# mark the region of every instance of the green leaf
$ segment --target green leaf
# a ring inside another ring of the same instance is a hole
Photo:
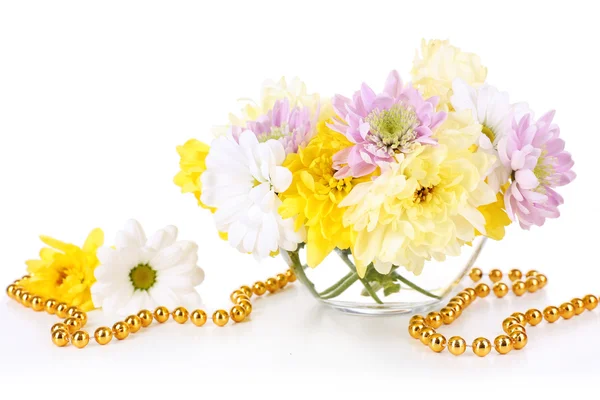
[[[371,264],[367,269],[364,279],[375,292],[377,292],[383,289],[384,296],[388,296],[395,293],[399,292],[401,288],[400,284],[398,283],[398,279],[395,275],[389,274],[385,275],[378,272]],[[366,296],[370,295],[366,289],[362,289],[361,295]]]

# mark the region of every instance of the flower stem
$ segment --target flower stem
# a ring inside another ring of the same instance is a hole
[[[308,279],[304,271],[304,267],[300,261],[300,256],[299,258],[298,250],[294,251],[288,251],[286,252],[289,258],[288,264],[293,270],[296,276],[308,289],[314,296],[319,298],[321,297],[315,288],[313,283]]]
[[[416,291],[417,291],[429,297],[431,297],[440,300],[442,297],[435,295],[420,287],[406,279],[396,272],[394,272],[396,271],[392,272],[393,276],[395,277],[402,282]]]
[[[349,273],[337,282],[328,288],[321,292],[320,291],[320,296],[324,296],[336,290],[339,286],[343,285],[345,281],[355,274],[354,272],[349,272]]]
[[[326,299],[325,300],[334,298],[338,296],[351,286],[359,279],[357,274],[355,273],[351,273],[349,277],[332,291],[327,294],[323,295],[323,293],[320,294],[322,299]]]
[[[369,283],[361,277],[358,278],[365,288],[365,289],[377,304],[384,304],[381,300],[377,295]],[[340,257],[352,271],[356,273],[356,268],[348,256],[349,252],[342,250],[336,248],[336,251]]]

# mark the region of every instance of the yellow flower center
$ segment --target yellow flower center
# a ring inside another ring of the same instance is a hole
[[[332,156],[322,155],[314,160],[311,166],[311,174],[316,177],[320,177],[320,182],[324,188],[326,188],[325,192],[320,194],[326,194],[333,190],[340,192],[344,192],[349,193],[352,189],[352,177],[349,177],[339,180],[334,177],[335,171],[332,167]]]
[[[484,125],[482,125],[482,133],[488,137],[492,144],[495,140],[496,139],[496,135],[491,128],[488,127]]]
[[[413,202],[417,204],[424,202],[427,202],[431,200],[433,196],[434,186],[429,186],[431,187],[422,187],[419,189],[415,191],[414,195]]]
[[[150,265],[146,264],[139,264],[131,270],[129,276],[132,284],[136,290],[148,290],[153,287],[156,282],[156,272]]]

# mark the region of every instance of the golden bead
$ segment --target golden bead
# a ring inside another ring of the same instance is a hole
[[[423,316],[419,315],[413,315],[409,321],[409,325],[415,323],[423,323],[425,322],[425,318]]]
[[[441,314],[439,312],[433,311],[426,316],[425,320],[425,324],[432,328],[436,329],[440,327],[443,323]]]
[[[245,310],[246,316],[249,316],[252,312],[252,304],[249,302],[251,301],[243,301],[238,304]]]
[[[206,323],[207,319],[207,315],[205,311],[198,309],[196,310],[195,310],[191,313],[190,318],[192,322],[195,326],[201,327],[202,326]]]
[[[456,356],[460,355],[464,353],[466,349],[466,344],[465,340],[461,337],[457,336],[452,336],[448,341],[448,351],[452,354]]]
[[[44,304],[44,308],[47,313],[51,315],[52,315],[56,314],[56,310],[58,305],[58,303],[56,300],[52,299],[48,299]]]
[[[240,304],[243,301],[250,301],[250,298],[244,295],[240,295],[239,297],[238,295],[234,303],[236,304]]]
[[[494,284],[493,289],[494,294],[499,298],[502,298],[507,295],[509,290],[507,285],[501,282],[498,282]]]
[[[20,296],[20,300],[21,304],[28,308],[31,307],[31,300],[33,296],[29,292],[23,291]]]
[[[472,301],[473,299],[474,301],[477,296],[475,289],[469,287],[463,290],[468,293],[471,297]]]
[[[573,298],[575,299],[570,300],[574,307],[574,311],[575,315],[579,315],[583,313],[585,310],[585,304],[583,300],[578,298]]]
[[[296,280],[296,276],[294,272],[290,269],[285,272],[285,274],[289,283],[295,282]]]
[[[513,342],[513,347],[515,350],[519,350],[525,347],[528,341],[528,338],[525,332],[515,332],[510,335],[510,336]]]
[[[231,308],[230,313],[231,318],[234,322],[238,323],[243,322],[246,316],[246,313],[243,307],[239,305],[236,305]]]
[[[123,321],[128,325],[130,333],[137,333],[142,327],[142,320],[136,315],[130,315]]]
[[[172,314],[175,321],[180,324],[183,324],[188,321],[189,317],[189,312],[183,307],[177,307],[173,312]]]
[[[525,283],[526,289],[527,287],[528,292],[533,293],[537,291],[540,287],[540,285],[539,280],[535,277],[528,277]]]
[[[44,310],[44,300],[39,296],[33,296],[31,300],[31,306],[33,310],[39,312]]]
[[[598,299],[596,296],[592,295],[588,295],[584,296],[583,300],[585,304],[586,309],[590,311],[595,309],[597,307],[598,303]]]
[[[89,335],[86,331],[80,330],[73,334],[71,341],[74,346],[80,349],[84,348],[89,342]]]
[[[280,289],[282,289],[286,286],[288,282],[287,277],[283,274],[277,274],[275,278],[277,282]]]
[[[70,307],[65,303],[59,303],[56,307],[56,315],[60,318],[66,318],[67,316],[67,309]]]
[[[456,297],[463,299],[466,305],[470,305],[473,300],[474,300],[467,292],[463,291],[456,296]]]
[[[142,327],[147,327],[151,325],[153,320],[153,315],[151,314],[153,313],[148,310],[142,310],[137,313],[137,315],[140,319],[142,324]]]
[[[540,311],[536,309],[529,309],[525,314],[527,322],[528,323],[533,326],[535,326],[539,324],[543,319],[543,315],[542,315],[541,311]]]
[[[427,327],[421,322],[414,322],[409,325],[408,331],[411,337],[415,339],[419,339],[421,335],[421,331]]]
[[[518,312],[516,312],[511,315],[511,316],[517,319],[521,325],[525,325],[527,321],[526,316],[524,313]]]
[[[166,322],[169,318],[170,314],[167,308],[163,306],[159,306],[161,307],[156,308],[154,312],[154,318],[157,322],[162,323]]]
[[[539,272],[535,270],[531,270],[526,273],[526,277],[533,277],[537,275],[538,273]]]
[[[105,345],[109,343],[112,339],[113,335],[113,333],[111,329],[107,327],[101,327],[95,330],[94,336],[97,343],[101,345]]]
[[[279,288],[279,286],[275,278],[268,278],[265,283],[267,290],[271,293],[272,293],[276,292]]]
[[[69,332],[69,329],[65,324],[61,323],[55,323],[51,328],[51,333],[52,333],[58,330],[64,330],[68,332]]]
[[[511,316],[511,317],[506,318],[502,323],[502,327],[505,332],[507,332],[507,331],[510,326],[519,324],[519,320]]]
[[[244,292],[242,290],[238,289],[238,290],[233,291],[231,295],[230,296],[231,301],[235,303],[236,300],[238,296],[246,296]]]
[[[512,288],[513,292],[518,296],[522,296],[527,290],[526,284],[522,281],[518,280],[513,283]]]
[[[6,292],[9,297],[14,299],[15,297],[14,291],[19,287],[18,286],[14,284],[12,284],[7,287]]]
[[[430,349],[438,353],[442,351],[445,347],[447,342],[445,337],[442,334],[436,333],[432,335],[431,335],[430,339],[429,344]]]
[[[469,275],[471,279],[475,282],[479,281],[482,278],[483,274],[482,270],[479,268],[474,268],[470,271]]]
[[[516,332],[519,332],[526,333],[526,330],[524,326],[520,324],[514,324],[516,325],[511,325],[506,331],[506,333],[510,335]]]
[[[443,307],[440,311],[443,323],[447,325],[452,323],[456,318],[456,314],[454,310],[452,308],[448,307]]]
[[[454,302],[459,304],[460,305],[464,308],[468,305],[466,301],[463,298],[456,296],[450,300],[450,302]]]
[[[15,290],[14,291],[14,299],[19,302],[20,302],[20,298],[22,293],[26,291],[21,287],[17,286]]]
[[[491,291],[489,286],[488,285],[484,283],[479,283],[475,288],[475,292],[478,297],[483,298],[487,297]]]
[[[538,280],[540,284],[539,287],[540,289],[546,286],[547,282],[547,278],[546,276],[542,274],[535,275]]]
[[[251,297],[253,293],[252,289],[248,286],[244,285],[245,286],[241,286],[239,290],[241,291],[249,298]],[[287,279],[286,282],[287,284]]]
[[[213,322],[218,326],[221,327],[225,326],[229,320],[229,314],[224,310],[219,310],[215,311],[212,317]]]
[[[66,325],[68,329],[70,334],[72,334],[76,331],[81,328],[81,321],[73,317],[69,317],[64,320],[64,324]]]
[[[451,309],[455,312],[456,316],[455,318],[457,318],[462,314],[463,308],[459,303],[452,301],[447,304],[447,307]]]
[[[549,306],[545,308],[543,312],[544,318],[547,322],[552,323],[556,322],[559,318],[560,317],[558,308],[553,306]]]
[[[253,286],[253,293],[258,296],[261,296],[265,294],[267,289],[265,284],[261,281],[257,281]]]
[[[512,339],[508,336],[504,335],[500,335],[495,338],[494,343],[494,347],[498,353],[504,355],[510,352],[513,348],[513,344]]]
[[[72,317],[78,319],[81,323],[81,325],[82,327],[86,325],[88,320],[87,314],[85,312],[81,311],[76,311],[78,312],[73,313]]]
[[[481,337],[479,337],[473,341],[472,346],[474,354],[480,357],[483,357],[490,353],[491,349],[491,344],[489,340],[485,338]]]
[[[67,309],[67,315],[69,316],[73,316],[74,313],[80,311],[77,306],[72,306]]]
[[[113,335],[119,340],[123,340],[127,338],[130,334],[130,330],[129,325],[125,322],[121,321],[116,323],[115,323],[112,328]]]
[[[433,328],[425,327],[420,332],[420,341],[425,345],[429,345],[430,339],[431,341],[431,336],[435,334],[436,332]]]
[[[502,272],[498,269],[492,269],[489,273],[489,277],[491,281],[495,283],[500,281],[501,280],[503,276]]]
[[[52,340],[55,345],[59,347],[63,347],[67,345],[69,341],[69,334],[67,331],[63,330],[58,330],[52,333]]]
[[[509,271],[508,276],[511,281],[515,281],[521,279],[522,277],[522,272],[518,269],[513,269]]]
[[[572,318],[575,312],[575,308],[572,303],[568,302],[564,302],[559,308],[559,313],[561,317],[565,319],[569,319]]]

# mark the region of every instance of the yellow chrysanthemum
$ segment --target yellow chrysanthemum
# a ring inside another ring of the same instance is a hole
[[[484,83],[487,75],[487,68],[481,65],[480,58],[476,54],[463,52],[458,48],[450,45],[449,41],[433,40],[426,42],[423,38],[421,46],[421,57],[417,52],[411,73],[413,83],[425,98],[433,96],[439,96],[439,103],[438,108],[444,110],[451,110],[450,99],[452,92],[452,81],[456,78],[460,78],[470,85],[476,85]]]
[[[41,248],[39,260],[30,260],[26,262],[31,278],[23,282],[24,288],[45,298],[52,299],[76,306],[85,311],[94,309],[90,289],[96,280],[94,274],[94,270],[99,264],[96,254],[98,248],[103,245],[104,235],[101,229],[94,229],[89,235],[82,248],[45,236],[39,237],[49,247]]]
[[[347,178],[339,181],[333,177],[335,172],[332,166],[332,157],[339,151],[352,145],[344,136],[331,130],[324,121],[318,125],[316,135],[305,148],[300,148],[297,154],[289,154],[284,164],[293,174],[293,179],[289,189],[280,195],[283,202],[279,212],[283,218],[290,218],[295,217],[296,230],[305,225],[307,232],[307,262],[309,266],[316,267],[334,248],[346,249],[352,246],[352,229],[343,226],[343,217],[344,209],[337,207],[342,200],[356,184],[367,181],[371,177],[355,178]]]
[[[485,235],[495,240],[502,240],[505,235],[505,227],[512,223],[505,210],[504,197],[504,191],[508,185],[504,185],[504,190],[496,194],[497,201],[480,207],[478,209],[483,215],[485,219]],[[478,230],[476,234],[481,234]]]
[[[174,177],[174,183],[181,188],[182,193],[192,193],[196,198],[200,206],[204,208],[209,208],[202,203],[200,199],[202,191],[201,175],[206,169],[205,160],[210,149],[208,145],[195,139],[190,139],[184,145],[176,147],[180,157],[180,172]]]
[[[425,145],[404,156],[398,156],[398,163],[390,163],[375,180],[357,185],[340,205],[349,207],[344,216],[344,226],[352,226],[358,232],[353,253],[359,274],[363,274],[371,262],[380,273],[387,274],[394,265],[403,266],[416,274],[420,273],[427,259],[443,260],[448,255],[459,255],[461,246],[472,241],[475,236],[475,230],[485,231],[485,218],[477,208],[496,201],[495,193],[485,181],[485,175],[494,159],[490,154],[469,150],[481,133],[481,126],[473,121],[470,112],[450,114],[447,120],[436,132],[438,146]]]

